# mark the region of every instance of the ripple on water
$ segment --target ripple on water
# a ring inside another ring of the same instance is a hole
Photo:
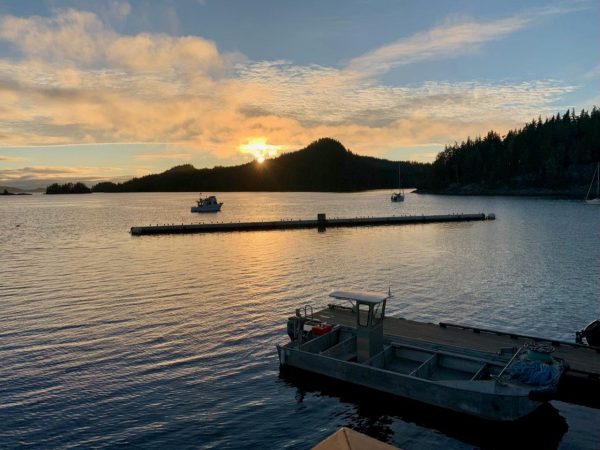
[[[290,193],[257,194],[220,193],[227,206],[221,215],[203,220],[235,221],[314,216],[323,210],[331,217],[485,211],[498,214],[495,222],[329,230],[322,234],[312,230],[134,238],[126,232],[131,225],[198,221],[187,212],[198,193],[97,195],[80,197],[31,196],[18,202],[0,203],[0,229],[7,230],[0,243],[0,301],[3,309],[0,318],[0,447],[66,448],[77,447],[113,448],[120,445],[144,448],[232,448],[247,447],[308,448],[343,424],[406,448],[452,448],[493,447],[507,442],[495,431],[448,427],[445,417],[395,399],[374,396],[333,383],[280,374],[274,344],[286,341],[285,320],[295,308],[306,303],[325,308],[328,290],[341,287],[394,292],[388,310],[391,315],[435,322],[442,320],[565,339],[600,312],[600,226],[600,211],[575,202],[530,199],[460,198],[408,195],[404,205],[390,205],[386,192],[376,191],[352,194]],[[590,421],[600,420],[597,412],[561,404],[547,419],[558,431],[567,417],[570,430],[559,437],[566,446],[591,449],[598,441],[597,433],[591,438],[583,431]]]

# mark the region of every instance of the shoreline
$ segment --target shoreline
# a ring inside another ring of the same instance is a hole
[[[563,199],[577,199],[584,200],[586,192],[580,188],[566,189],[530,188],[523,188],[519,189],[515,188],[503,188],[491,189],[483,188],[479,186],[467,185],[468,186],[454,187],[443,189],[417,189],[411,192],[418,194],[431,195],[462,196],[494,196],[517,197],[533,197]]]

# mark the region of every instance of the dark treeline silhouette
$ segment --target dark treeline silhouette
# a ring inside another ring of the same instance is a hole
[[[433,188],[437,190],[473,184],[492,190],[499,187],[512,188],[534,188],[561,189],[579,187],[588,182],[594,170],[594,163],[600,159],[600,111],[595,106],[590,113],[584,110],[578,115],[572,110],[567,110],[563,115],[559,113],[542,121],[541,117],[525,125],[522,129],[510,131],[506,136],[501,137],[492,130],[483,138],[468,139],[464,142],[447,147],[439,154],[433,164],[431,183]]]
[[[60,185],[57,183],[52,184],[46,188],[46,194],[83,194],[90,193],[93,191],[84,184],[80,182],[75,183],[68,183]]]
[[[398,187],[398,163],[378,158],[357,155],[349,151],[338,141],[328,138],[322,138],[312,143],[303,150],[283,154],[278,157],[259,163],[255,161],[238,166],[228,167],[216,167],[212,169],[197,169],[190,165],[177,166],[160,174],[155,174],[133,179],[122,183],[103,182],[92,187],[95,192],[182,191],[324,191],[339,192]],[[402,186],[421,187],[431,165],[413,162],[401,162]]]
[[[398,187],[398,164],[401,165],[403,187],[417,187],[421,191],[468,194],[553,194],[579,196],[589,182],[595,167],[595,162],[600,160],[600,111],[595,107],[589,112],[582,110],[578,115],[572,110],[567,110],[563,115],[559,113],[542,121],[541,117],[525,125],[522,129],[512,130],[502,137],[492,130],[485,136],[448,146],[438,154],[435,163],[397,162],[354,154],[334,139],[324,138],[317,140],[302,150],[285,154],[261,163],[255,161],[238,166],[197,169],[190,165],[177,166],[160,174],[153,174],[121,183],[103,182],[93,187],[93,191],[103,192],[174,191],[324,191],[339,192]]]

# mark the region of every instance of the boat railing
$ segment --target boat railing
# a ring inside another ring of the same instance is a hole
[[[356,308],[354,303],[351,302],[352,306],[348,306],[336,304],[331,303],[327,305],[328,309],[335,310],[339,310],[352,312],[356,312]]]
[[[307,304],[302,308],[297,308],[296,311],[296,316],[299,317],[307,319],[314,320],[314,312],[312,306]],[[303,313],[304,315],[301,314]],[[310,312],[310,317],[309,315]]]

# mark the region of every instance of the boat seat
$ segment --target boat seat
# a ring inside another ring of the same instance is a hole
[[[348,361],[354,357],[356,359],[356,340],[355,336],[349,336],[336,344],[319,352],[320,355],[331,357],[342,360]]]
[[[431,375],[433,369],[437,363],[438,359],[438,354],[434,354],[409,373],[409,375],[422,378],[429,378]]]

